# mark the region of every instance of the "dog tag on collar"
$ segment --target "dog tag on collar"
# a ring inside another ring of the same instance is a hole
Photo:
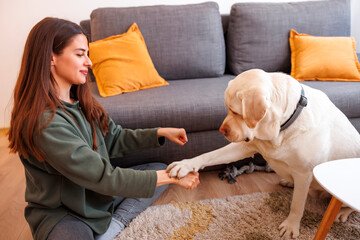
[[[302,93],[300,98],[299,103],[301,106],[306,107],[308,102],[307,98],[304,96],[304,93],[302,88]]]

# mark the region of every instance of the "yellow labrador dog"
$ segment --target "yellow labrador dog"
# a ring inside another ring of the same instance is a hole
[[[258,152],[263,156],[274,171],[283,178],[282,185],[295,186],[289,216],[279,225],[280,235],[286,238],[296,238],[299,234],[300,221],[303,215],[304,207],[309,189],[322,190],[313,177],[312,171],[315,166],[323,162],[345,158],[360,157],[360,135],[347,118],[329,99],[323,92],[301,84],[290,76],[282,73],[268,73],[258,69],[253,69],[239,75],[229,83],[225,93],[225,103],[228,109],[228,114],[219,130],[231,143],[224,147],[201,155],[194,158],[175,162],[169,165],[167,170],[172,177],[183,177],[190,172],[209,166],[229,163],[252,156]],[[338,216],[339,220],[345,221],[352,210],[342,209]]]

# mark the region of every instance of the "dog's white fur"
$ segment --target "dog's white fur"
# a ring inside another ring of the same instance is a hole
[[[294,186],[293,196],[289,215],[279,227],[281,236],[288,238],[296,238],[299,234],[300,221],[303,215],[304,207],[310,187],[316,191],[323,190],[313,177],[312,171],[315,166],[323,162],[339,159],[360,157],[360,135],[347,118],[329,99],[323,92],[301,84],[290,76],[282,73],[267,73],[258,69],[253,69],[239,75],[229,83],[225,93],[225,103],[228,109],[228,113],[222,125],[220,130],[231,143],[224,147],[214,151],[203,154],[194,158],[172,163],[167,169],[172,177],[183,177],[191,171],[197,171],[211,165],[225,164],[249,157],[258,152],[264,157],[274,171],[285,180],[281,181],[283,185]],[[304,88],[308,103],[294,123],[285,130],[280,132],[280,126],[293,114],[300,98],[301,86]],[[348,209],[340,212],[338,216],[340,220],[345,221],[350,213]]]

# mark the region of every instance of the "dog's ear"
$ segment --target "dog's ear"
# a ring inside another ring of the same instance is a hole
[[[250,89],[241,96],[242,104],[242,110],[243,118],[246,124],[249,128],[255,128],[259,121],[265,116],[266,112],[270,105],[266,95],[261,89]]]

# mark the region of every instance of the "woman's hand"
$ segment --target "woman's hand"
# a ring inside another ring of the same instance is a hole
[[[163,136],[167,138],[171,141],[182,146],[188,141],[185,129],[181,128],[159,128],[158,131],[158,135],[159,137]]]
[[[184,177],[180,179],[181,178],[171,178],[166,171],[167,170],[160,170],[158,171],[157,172],[157,186],[159,186],[167,184],[176,184],[187,189],[192,189],[196,188],[199,183],[200,183],[199,178],[199,173],[197,172],[191,172]]]
[[[179,178],[175,178],[176,180],[175,184],[176,184],[183,187],[187,189],[191,189],[191,190],[197,187],[197,186],[200,182],[199,177],[199,173],[197,172],[190,172],[184,177],[180,179]]]

